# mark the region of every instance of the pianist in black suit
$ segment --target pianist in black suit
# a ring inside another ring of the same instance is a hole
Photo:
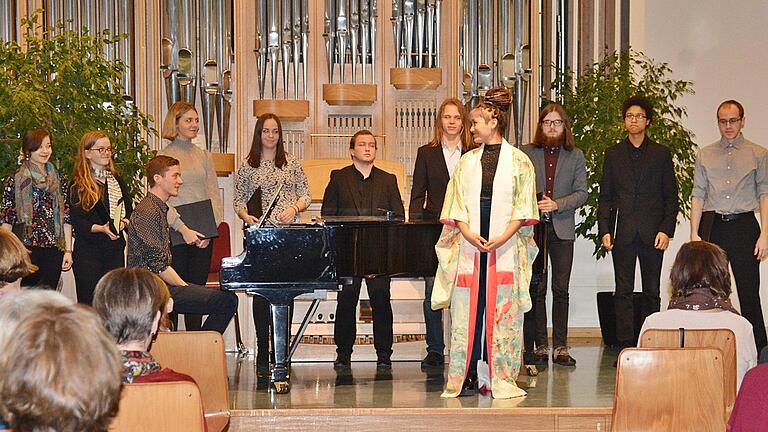
[[[342,169],[332,171],[329,183],[325,190],[321,212],[322,216],[362,216],[381,215],[381,209],[393,211],[396,217],[404,218],[404,208],[395,176],[373,166],[376,155],[377,145],[375,137],[370,131],[363,130],[356,133],[350,141],[350,153],[353,164]],[[377,367],[390,368],[393,337],[393,317],[390,299],[390,277],[378,277],[365,279],[372,309],[373,320],[374,343],[377,354]],[[356,335],[356,320],[355,313],[360,294],[361,278],[355,278],[352,285],[345,285],[337,298],[336,320],[334,335],[337,347],[337,358],[334,364],[334,368],[348,368],[351,364],[351,356]]]

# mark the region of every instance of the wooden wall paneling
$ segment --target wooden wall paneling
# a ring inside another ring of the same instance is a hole
[[[537,54],[540,50],[543,41],[538,38],[540,22],[538,18],[541,11],[539,7],[539,1],[531,0],[528,3],[530,7],[529,20],[528,24],[529,34],[528,41],[530,49],[530,63],[531,71],[528,90],[527,101],[527,114],[524,121],[523,128],[522,142],[526,143],[531,141],[531,137],[534,136],[538,118],[539,107],[541,102],[541,96],[538,91],[543,78],[541,72],[541,60]],[[510,108],[510,119],[514,111]],[[551,39],[545,36],[544,40]]]
[[[595,7],[594,0],[579,0],[578,45],[578,70],[583,71],[594,63],[594,49],[595,27],[594,19]]]
[[[536,69],[540,74],[539,84],[532,89],[539,90],[539,95],[531,111],[532,117],[541,104],[541,100],[551,98],[550,84],[553,79],[553,70],[552,66],[554,58],[554,41],[556,36],[554,32],[553,19],[556,0],[543,0],[541,3],[542,7],[539,14],[531,16],[539,16],[540,20],[535,20],[541,28],[541,32],[538,30],[532,34],[532,41],[536,41],[538,33],[544,35],[543,39],[537,42],[540,46],[539,50],[531,51],[532,53],[540,53],[538,59],[541,63]]]
[[[602,58],[605,53],[610,53],[616,50],[616,0],[599,0],[599,26],[597,30],[599,43],[598,48],[598,57]]]

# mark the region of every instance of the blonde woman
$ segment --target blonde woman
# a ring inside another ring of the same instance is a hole
[[[162,137],[170,141],[158,154],[172,157],[179,161],[184,183],[176,197],[171,197],[168,204],[172,207],[211,199],[216,226],[223,221],[223,208],[212,158],[209,152],[193,143],[199,131],[199,116],[194,106],[184,102],[177,102],[171,106],[163,123]],[[187,244],[172,246],[172,266],[184,281],[197,285],[204,286],[207,280],[213,248],[211,240],[199,240],[195,231],[187,228],[174,211],[169,211],[169,223],[172,228],[182,234]],[[201,330],[201,317],[187,314],[185,318],[185,330]]]

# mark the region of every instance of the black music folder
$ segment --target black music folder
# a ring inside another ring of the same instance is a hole
[[[188,227],[199,232],[203,235],[203,239],[210,239],[218,237],[218,233],[212,206],[212,201],[209,199],[207,200],[176,206],[175,208],[181,218]],[[170,229],[171,244],[174,246],[186,243],[181,234],[174,230]]]
[[[248,214],[253,216],[257,218],[261,217],[263,213],[262,206],[262,195],[261,188],[257,186],[257,188],[247,202],[246,207]]]

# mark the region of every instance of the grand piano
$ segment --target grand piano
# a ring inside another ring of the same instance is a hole
[[[258,295],[270,302],[273,333],[272,340],[275,361],[271,371],[271,380],[278,394],[290,391],[288,363],[320,301],[328,291],[338,291],[346,284],[351,284],[353,277],[417,277],[434,276],[437,264],[434,248],[442,227],[439,223],[398,221],[389,216],[329,217],[316,219],[312,224],[284,225],[276,227],[250,227],[245,232],[245,249],[241,255],[223,259],[220,277],[222,290],[243,291],[250,295]],[[295,297],[310,293],[319,294],[313,301],[290,347],[289,306]]]

